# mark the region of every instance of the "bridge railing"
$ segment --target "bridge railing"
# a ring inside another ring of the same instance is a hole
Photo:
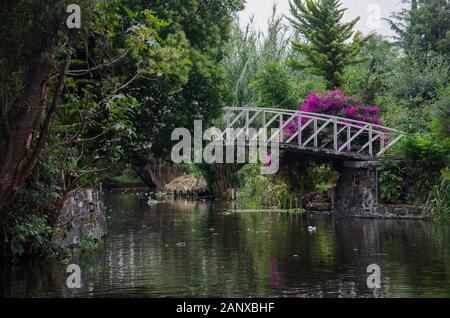
[[[400,140],[404,136],[403,132],[376,124],[335,116],[292,110],[268,108],[246,107],[225,107],[224,125],[227,130],[232,129],[238,132],[231,135],[236,141],[244,139],[246,142],[258,140],[264,134],[270,134],[264,137],[267,142],[272,142],[276,141],[283,144],[297,145],[301,149],[321,149],[338,154],[352,154],[371,157],[378,157]],[[248,134],[251,128],[258,130],[256,134]],[[228,139],[229,135],[224,132],[223,136]]]

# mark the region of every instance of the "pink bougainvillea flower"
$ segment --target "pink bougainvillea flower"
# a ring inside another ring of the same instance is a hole
[[[379,107],[373,106],[368,106],[363,103],[362,100],[354,96],[345,96],[344,91],[342,90],[333,90],[324,95],[319,95],[315,93],[312,93],[307,96],[303,103],[299,108],[301,111],[309,113],[317,113],[354,119],[376,124],[381,123],[377,115],[380,111]],[[302,118],[301,124],[305,124],[308,120]],[[295,122],[299,122],[297,118]]]
[[[267,159],[266,166],[271,166],[272,162],[272,154],[271,152],[267,154]]]
[[[355,118],[357,114],[358,110],[354,107],[349,107],[344,109],[348,115],[349,116],[352,118]]]
[[[294,126],[294,124],[290,122],[291,123],[289,123],[284,127],[283,132],[287,134],[291,134],[291,135],[295,133],[296,133],[297,129],[295,124]]]
[[[380,110],[380,108],[375,106],[370,106],[366,108],[367,111],[373,113],[378,113]]]

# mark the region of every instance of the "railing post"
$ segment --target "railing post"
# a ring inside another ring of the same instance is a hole
[[[347,125],[347,140],[348,142],[351,138],[351,126],[349,125]],[[350,152],[351,150],[351,141],[347,146],[347,151]]]
[[[384,132],[380,138],[380,152],[383,153],[384,153],[385,143],[385,135]]]
[[[369,128],[369,155],[372,156],[373,154],[372,139],[373,132],[372,131],[372,125],[370,125]]]
[[[302,113],[303,112],[299,111],[298,120],[298,139],[299,147],[302,147]]]
[[[317,117],[316,119],[315,117],[314,122],[314,147],[317,148],[318,146],[318,134],[316,134],[316,133],[318,129]]]
[[[281,113],[278,115],[280,116],[279,123],[280,121],[279,136],[279,142],[282,143],[284,138],[283,127],[283,114]]]
[[[231,122],[231,113],[230,109],[227,109],[226,116],[226,123],[227,127],[225,128],[230,128]]]
[[[263,110],[262,113],[262,128],[266,128],[266,117],[265,110]]]
[[[338,139],[337,132],[337,120],[338,119],[334,118],[333,127],[333,138],[334,146],[334,150],[337,151],[337,146],[338,148],[337,143]]]
[[[246,142],[249,138],[249,131],[250,121],[249,114],[250,110],[248,108],[246,111],[246,115],[245,128],[246,126],[245,138]]]

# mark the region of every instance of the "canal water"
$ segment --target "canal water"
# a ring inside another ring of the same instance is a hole
[[[140,193],[116,193],[105,196],[109,223],[108,234],[99,250],[75,258],[72,262],[81,266],[81,289],[69,289],[66,285],[66,265],[56,262],[37,262],[0,270],[0,297],[252,297],[450,297],[450,227],[426,221],[409,220],[382,220],[341,218],[331,215],[306,215],[287,213],[226,213],[226,205],[218,202],[173,201],[148,206],[146,194]],[[379,264],[381,272],[381,289],[370,289],[367,285],[367,267],[371,264]],[[316,227],[316,231],[309,231],[308,226]]]

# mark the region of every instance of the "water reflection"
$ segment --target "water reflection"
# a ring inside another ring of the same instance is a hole
[[[108,196],[106,204],[109,208],[109,233],[100,252],[74,259],[82,267],[82,288],[78,290],[67,290],[65,266],[55,263],[39,263],[2,270],[1,296],[36,296],[91,297],[126,296],[141,297],[182,296],[305,297],[424,297],[450,296],[449,227],[421,221],[371,220],[347,219],[327,216],[274,213],[248,213],[224,214],[225,206],[220,203],[183,201],[167,202],[148,207],[145,198],[138,194],[116,194]],[[373,263],[380,264],[382,273],[382,289],[375,291],[366,288],[367,266]],[[317,226],[317,232],[311,233],[306,229],[310,225]]]

